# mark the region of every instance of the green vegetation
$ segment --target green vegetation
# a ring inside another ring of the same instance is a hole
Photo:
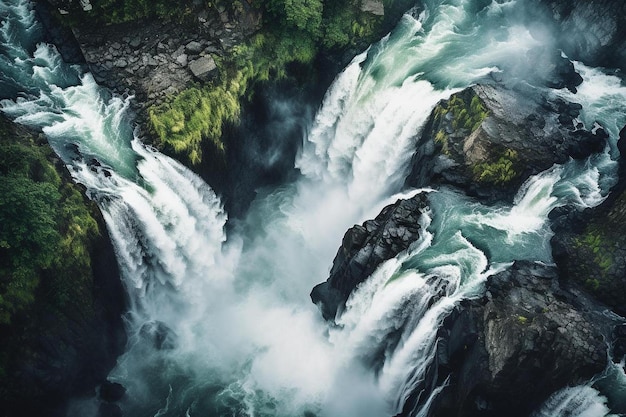
[[[611,246],[610,241],[598,227],[588,226],[584,234],[576,238],[574,243],[577,248],[581,249],[585,249],[590,252],[591,258],[596,266],[600,269],[601,273],[605,276],[608,274],[613,264],[613,260],[610,251]],[[597,279],[588,279],[588,286],[595,290],[597,290],[600,284]]]
[[[524,325],[528,323],[528,318],[522,315],[519,315],[517,318],[519,324]]]
[[[174,98],[171,102],[149,109],[149,119],[152,127],[160,139],[161,143],[176,153],[185,155],[193,165],[200,162],[202,155],[201,145],[203,138],[209,138],[219,151],[223,151],[223,145],[220,140],[222,133],[222,126],[224,122],[233,122],[237,119],[240,110],[238,97],[228,90],[221,86],[213,89],[193,87],[185,90]]]
[[[445,155],[450,155],[449,138],[445,130],[446,125],[457,131],[461,130],[463,134],[469,134],[475,131],[481,124],[488,114],[488,113],[478,96],[472,94],[472,98],[463,97],[468,94],[456,94],[451,96],[449,100],[443,102],[437,105],[433,111],[434,119],[434,126],[439,127],[435,135],[434,141],[441,146],[441,152]]]
[[[493,160],[475,164],[472,168],[475,181],[485,183],[500,185],[506,184],[518,177],[519,174],[515,168],[515,166],[519,159],[517,151],[511,149],[507,149],[500,153]]]
[[[18,134],[3,118],[0,122],[0,225],[0,324],[9,324],[14,316],[25,312],[32,306],[38,290],[47,294],[46,302],[53,308],[61,308],[81,291],[78,281],[83,277],[91,277],[90,259],[88,250],[90,239],[98,233],[98,226],[91,214],[82,195],[74,185],[63,181],[50,161],[53,153],[49,147],[35,143],[31,137]]]
[[[223,124],[236,123],[239,117],[241,100],[250,98],[255,83],[288,77],[288,66],[293,63],[310,65],[321,52],[330,49],[344,48],[355,45],[359,40],[372,41],[382,22],[382,17],[362,12],[359,7],[359,2],[346,0],[341,2],[314,0],[265,0],[255,5],[263,10],[264,22],[262,29],[245,43],[235,47],[229,59],[218,63],[220,77],[209,84],[193,86],[173,97],[166,103],[149,109],[149,126],[157,138],[157,145],[187,159],[193,165],[201,162],[203,145],[210,143],[216,152],[223,153],[226,145],[222,140]]]
[[[462,97],[461,94],[455,94],[447,101],[437,105],[434,111],[435,123],[440,124],[449,113],[450,115],[452,128],[456,130],[463,129],[470,133],[475,131],[489,114],[478,96],[473,95],[471,99]]]
[[[63,21],[69,24],[79,24],[85,20],[106,24],[124,23],[146,18],[157,18],[180,21],[191,14],[194,6],[192,0],[173,1],[171,0],[90,0],[91,9],[86,12],[83,9],[80,1],[72,0],[62,0],[58,2],[61,8],[69,13],[63,16]]]

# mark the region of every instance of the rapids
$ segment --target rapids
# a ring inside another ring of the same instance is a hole
[[[607,128],[612,141],[606,152],[583,162],[568,162],[530,178],[520,189],[514,205],[487,207],[453,190],[401,190],[415,138],[437,102],[474,83],[497,78],[511,84],[537,85],[546,75],[557,47],[549,31],[523,25],[521,1],[431,0],[404,16],[394,31],[354,59],[334,81],[305,137],[295,164],[302,174],[297,180],[258,194],[241,226],[227,237],[224,226],[228,218],[217,195],[196,175],[172,159],[144,145],[134,134],[128,108],[131,98],[115,97],[97,85],[85,69],[63,63],[55,48],[41,42],[41,31],[28,0],[1,0],[0,109],[19,123],[41,129],[76,181],[84,185],[104,214],[131,303],[125,322],[130,344],[109,377],[129,389],[121,405],[127,416],[281,416],[376,417],[396,415],[422,379],[434,355],[437,328],[459,300],[480,295],[485,278],[520,259],[551,263],[549,213],[556,207],[584,208],[600,204],[615,181],[618,129],[626,123],[626,89],[619,78],[576,62],[584,81],[577,94],[556,90],[550,93],[583,104],[583,121],[588,127],[597,121]],[[415,192],[429,192],[430,208],[420,219],[426,233],[408,251],[386,262],[352,294],[337,326],[330,329],[308,297],[311,287],[325,279],[344,230],[375,215],[387,204]],[[579,417],[611,413],[600,393],[588,387],[577,387],[555,394],[537,415],[568,415],[573,401],[586,407]],[[75,399],[69,414],[86,417],[97,411],[96,399]],[[383,363],[374,369],[367,360],[383,350]],[[426,415],[430,401],[421,409],[412,410],[414,416]],[[443,386],[429,388],[426,394],[431,400]]]

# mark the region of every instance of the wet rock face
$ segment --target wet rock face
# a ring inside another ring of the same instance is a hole
[[[588,130],[576,120],[581,106],[558,99],[549,99],[537,90],[524,92],[511,90],[499,85],[478,85],[465,90],[440,103],[434,110],[420,135],[411,164],[411,171],[406,181],[408,186],[419,187],[440,183],[453,185],[465,190],[468,194],[490,202],[501,200],[511,200],[522,183],[530,176],[545,170],[555,163],[563,163],[570,157],[578,159],[603,150],[607,136],[603,129]]]
[[[323,316],[327,320],[333,320],[354,289],[375,271],[378,266],[384,261],[392,258],[406,249],[419,238],[421,227],[419,223],[420,218],[428,203],[426,195],[422,193],[406,200],[399,200],[394,204],[385,207],[375,219],[366,221],[363,225],[357,225],[348,230],[344,236],[341,246],[336,254],[328,280],[314,287],[311,296],[313,302],[319,305]]]
[[[442,379],[450,374],[450,383],[431,410],[432,416],[527,416],[552,393],[568,385],[581,383],[604,369],[607,363],[605,336],[612,331],[604,325],[600,307],[582,294],[559,288],[557,268],[525,262],[516,262],[510,269],[495,275],[488,280],[486,294],[482,299],[466,302],[448,317],[441,332],[442,342],[439,347],[438,373]]]
[[[573,59],[581,60],[592,66],[626,67],[626,3],[620,0],[535,0],[541,7],[534,12],[543,14],[545,9],[551,20],[557,24],[560,40],[559,44],[564,46],[564,52]]]

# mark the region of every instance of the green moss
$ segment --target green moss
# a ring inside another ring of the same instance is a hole
[[[439,130],[438,130],[435,136],[435,143],[439,144],[442,148],[441,152],[445,155],[449,155],[450,154],[448,138],[447,134],[441,129]]]
[[[456,94],[451,96],[449,100],[443,102],[437,105],[433,111],[433,114],[435,126],[440,126],[450,121],[451,127],[455,130],[465,130],[467,134],[474,132],[482,123],[488,115],[488,113],[479,97],[474,94],[471,99],[464,98],[464,94]],[[437,133],[437,136],[444,131],[440,129]],[[437,137],[434,139],[437,141]]]
[[[174,153],[185,155],[193,165],[200,162],[202,155],[202,142],[205,138],[210,140],[219,151],[224,151],[224,146],[221,141],[222,127],[225,122],[233,122],[237,120],[240,109],[239,96],[221,86],[214,89],[193,87],[185,90],[176,96],[169,102],[159,106],[153,107],[148,110],[150,126],[156,133],[161,145],[171,149]]]
[[[595,265],[599,268],[601,273],[605,276],[608,274],[613,264],[613,259],[610,251],[611,243],[610,239],[608,239],[600,228],[592,225],[587,227],[585,233],[575,239],[574,243],[577,248],[590,252],[591,257]],[[590,287],[595,290],[597,290],[599,286],[597,279],[595,279],[590,281]]]
[[[500,185],[506,184],[518,177],[519,174],[515,168],[515,166],[519,159],[516,151],[511,149],[506,149],[505,151],[498,155],[492,160],[475,164],[472,168],[473,175],[476,182]]]
[[[477,129],[488,114],[481,101],[475,94],[469,103],[458,95],[454,95],[449,101],[447,111],[452,114],[452,127],[455,129],[463,129],[472,132]]]
[[[518,323],[522,325],[523,325],[527,324],[528,320],[528,318],[522,315],[519,315],[517,318]]]

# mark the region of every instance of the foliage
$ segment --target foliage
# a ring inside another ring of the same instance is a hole
[[[79,24],[86,21],[94,21],[106,24],[114,24],[135,21],[140,19],[157,17],[155,18],[180,21],[191,14],[193,6],[193,1],[189,0],[176,1],[168,0],[88,0],[91,5],[91,9],[86,11],[82,8],[81,2],[76,0],[60,0],[60,8],[69,12],[68,15],[62,16],[63,20],[71,24]]]
[[[434,138],[435,143],[439,144],[443,147],[442,148],[441,152],[445,155],[449,155],[450,153],[448,139],[448,135],[443,131],[445,130],[441,129],[436,132],[435,139]]]
[[[200,162],[202,155],[201,145],[203,138],[209,138],[219,150],[223,151],[223,145],[221,141],[223,123],[229,121],[233,122],[237,119],[240,109],[238,95],[230,89],[221,86],[211,89],[206,87],[202,88],[193,87],[185,90],[168,103],[149,109],[149,115],[150,125],[157,135],[161,143],[175,152],[186,156],[193,165]]]
[[[495,161],[488,161],[475,164],[472,168],[474,179],[479,182],[502,185],[508,183],[514,179],[520,174],[515,170],[515,165],[518,160],[518,155],[516,151],[512,149],[508,149],[499,155]]]
[[[590,250],[593,261],[600,270],[602,274],[606,275],[610,270],[613,264],[613,260],[610,251],[609,239],[605,235],[598,227],[588,226],[584,234],[576,238],[575,245],[580,248],[586,248],[589,252]],[[599,282],[596,279],[592,286],[595,290],[599,286]]]
[[[359,40],[363,40],[368,43],[372,42],[377,34],[377,30],[381,25],[382,21],[382,17],[363,12],[357,7],[350,7],[349,2],[326,2],[324,10],[324,18],[322,24],[322,35],[321,44],[324,49],[337,49],[355,45]]]
[[[265,8],[270,21],[276,23],[285,28],[303,31],[315,37],[319,36],[322,20],[322,16],[323,4],[321,0],[265,0]]]
[[[471,132],[475,131],[483,121],[487,117],[488,113],[479,97],[474,94],[469,103],[458,94],[453,96],[446,102],[438,105],[435,109],[434,113],[437,121],[441,121],[446,115],[450,114],[452,119],[452,126],[455,130],[462,129]]]
[[[69,300],[75,288],[74,280],[91,274],[88,247],[91,238],[98,233],[98,227],[87,206],[82,195],[75,186],[64,182],[48,159],[51,155],[50,147],[38,145],[31,140],[20,137],[10,129],[8,123],[3,120],[0,124],[0,222],[0,318],[0,324],[9,324],[13,316],[27,310],[35,300],[37,289],[43,285],[47,288],[56,289],[49,301],[57,308]],[[44,277],[49,278],[49,282],[41,282]]]
[[[250,98],[254,83],[287,77],[289,64],[294,63],[310,65],[323,48],[340,48],[355,44],[356,39],[374,36],[383,19],[361,11],[357,2],[348,1],[336,2],[317,0],[264,0],[256,5],[264,10],[265,21],[261,31],[234,48],[228,59],[218,62],[220,76],[210,84],[192,86],[172,97],[166,103],[148,109],[149,126],[157,138],[157,145],[186,158],[194,165],[202,161],[202,148],[208,141],[218,153],[223,153],[227,145],[221,141],[224,123],[237,123],[240,112],[240,100]]]

